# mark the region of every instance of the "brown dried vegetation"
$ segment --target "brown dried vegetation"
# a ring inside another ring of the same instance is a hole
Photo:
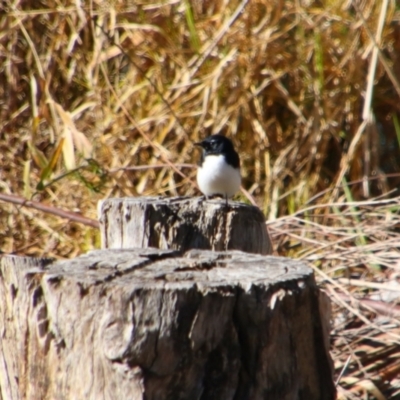
[[[96,202],[103,197],[150,195],[197,195],[193,165],[198,157],[192,142],[218,131],[232,138],[241,152],[244,190],[240,199],[257,203],[265,211],[278,254],[303,258],[312,263],[335,304],[334,353],[341,398],[390,398],[398,393],[400,343],[398,297],[386,296],[387,285],[398,285],[400,237],[399,233],[400,135],[400,9],[396,1],[259,1],[199,2],[47,1],[5,1],[0,6],[0,195],[15,195],[53,207],[76,212],[96,219]],[[33,208],[2,202],[0,206],[0,249],[7,253],[69,257],[98,246],[98,230]]]

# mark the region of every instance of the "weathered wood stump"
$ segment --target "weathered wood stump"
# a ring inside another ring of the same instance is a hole
[[[315,283],[312,270],[300,262],[290,259],[244,253],[239,251],[221,252],[193,250],[183,254],[175,250],[137,249],[133,250],[98,250],[72,260],[58,262],[9,256],[1,258],[0,303],[0,397],[4,400],[29,399],[55,399],[228,400],[283,400],[287,399],[312,400],[335,399],[335,392],[328,348],[327,323],[321,312],[325,301]]]
[[[191,249],[209,249],[218,251],[235,249],[257,254],[272,254],[272,246],[265,222],[265,218],[261,211],[256,207],[236,202],[229,202],[229,208],[225,208],[225,200],[204,200],[200,198],[181,198],[140,197],[140,198],[118,198],[104,200],[99,205],[99,216],[102,241],[102,248],[142,248],[153,247],[163,249],[173,248],[183,251]]]
[[[0,400],[68,399],[199,400],[329,400],[335,398],[329,347],[329,300],[317,289],[311,269],[298,261],[262,255],[271,252],[271,244],[262,214],[257,208],[230,202],[228,210],[219,200],[140,198],[106,200],[99,206],[103,249],[63,262],[6,256],[0,260]],[[222,252],[193,249],[199,249],[230,250]]]

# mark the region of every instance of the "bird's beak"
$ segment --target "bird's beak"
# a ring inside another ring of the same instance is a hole
[[[203,147],[203,143],[201,142],[194,142],[195,147],[196,146]]]

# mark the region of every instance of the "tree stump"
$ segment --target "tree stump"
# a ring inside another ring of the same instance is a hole
[[[329,302],[316,286],[312,270],[300,262],[283,258],[265,256],[272,248],[262,213],[257,208],[232,202],[227,209],[224,202],[193,199],[138,198],[106,200],[99,206],[103,249],[71,260],[56,262],[46,259],[34,259],[6,256],[1,259],[0,302],[0,400],[39,399],[236,400],[335,399],[329,350]],[[228,250],[223,252],[196,249]]]
[[[138,249],[134,250],[98,250],[71,260],[56,262],[7,256],[1,258],[0,303],[0,396],[2,400],[112,399],[155,400],[290,400],[330,400],[335,398],[328,339],[327,310],[323,311],[325,300],[315,283],[312,270],[299,261],[236,251],[220,252],[193,250],[183,253],[175,250]]]
[[[99,216],[102,241],[102,248],[124,248],[142,248],[153,247],[163,249],[176,249],[182,251],[192,249],[231,250],[236,249],[251,253],[266,254],[272,254],[272,248],[263,213],[256,207],[236,202],[230,202],[227,209],[224,200],[204,200],[200,198],[181,198],[140,197],[140,198],[118,198],[104,200],[99,205]]]

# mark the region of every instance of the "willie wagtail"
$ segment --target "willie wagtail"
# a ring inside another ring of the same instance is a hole
[[[240,188],[241,181],[240,170],[240,161],[238,153],[235,150],[231,140],[222,135],[216,134],[209,137],[202,141],[194,144],[202,148],[202,154],[197,173],[197,181],[200,189],[206,198],[218,195],[226,199],[226,205],[229,198],[233,196]]]

